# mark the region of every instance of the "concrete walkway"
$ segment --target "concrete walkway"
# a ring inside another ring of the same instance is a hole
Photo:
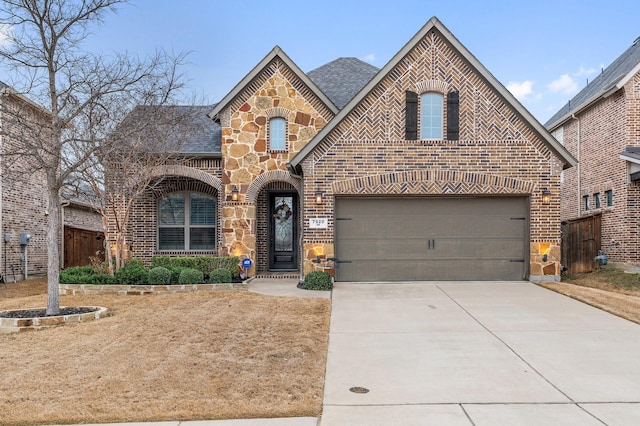
[[[420,283],[360,284],[338,283],[333,292],[331,326],[323,411],[320,424],[324,426],[343,425],[626,425],[640,425],[640,326],[527,282],[426,282]]]

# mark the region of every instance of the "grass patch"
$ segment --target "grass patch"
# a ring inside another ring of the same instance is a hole
[[[621,317],[640,324],[640,275],[627,273],[621,270],[613,269],[605,269],[589,273],[563,275],[562,282],[542,282],[537,284]]]
[[[62,296],[62,306],[109,306],[115,315],[97,321],[38,331],[0,335],[0,417],[2,425],[29,425],[170,421],[272,417],[319,416],[321,412],[329,326],[330,304],[329,299],[274,297],[239,291],[218,291],[146,296],[97,295],[89,296]],[[0,286],[0,309],[39,307],[46,305],[46,283],[28,281]]]

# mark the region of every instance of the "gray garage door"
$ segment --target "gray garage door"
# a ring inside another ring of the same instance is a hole
[[[378,198],[345,198],[336,198],[335,219],[335,254],[339,261],[336,270],[336,281],[466,280],[524,280],[528,272],[529,211],[528,197],[486,197],[464,198],[433,197],[407,198],[392,197]]]

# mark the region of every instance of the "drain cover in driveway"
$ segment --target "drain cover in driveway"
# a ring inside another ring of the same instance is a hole
[[[362,387],[351,387],[349,390],[354,393],[364,394],[369,392],[369,389]]]

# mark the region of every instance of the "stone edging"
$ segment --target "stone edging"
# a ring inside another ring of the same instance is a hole
[[[93,321],[110,315],[110,311],[107,307],[92,306],[87,307],[95,310],[93,312],[55,316],[28,318],[4,318],[0,317],[0,333],[6,333],[19,332],[28,330],[32,330],[68,324]],[[12,311],[11,309],[5,311]]]
[[[69,295],[73,296],[78,295],[112,294],[125,295],[171,294],[200,291],[235,290],[247,290],[248,286],[247,282],[241,283],[209,284],[155,285],[104,285],[82,284],[59,284],[60,295]]]

